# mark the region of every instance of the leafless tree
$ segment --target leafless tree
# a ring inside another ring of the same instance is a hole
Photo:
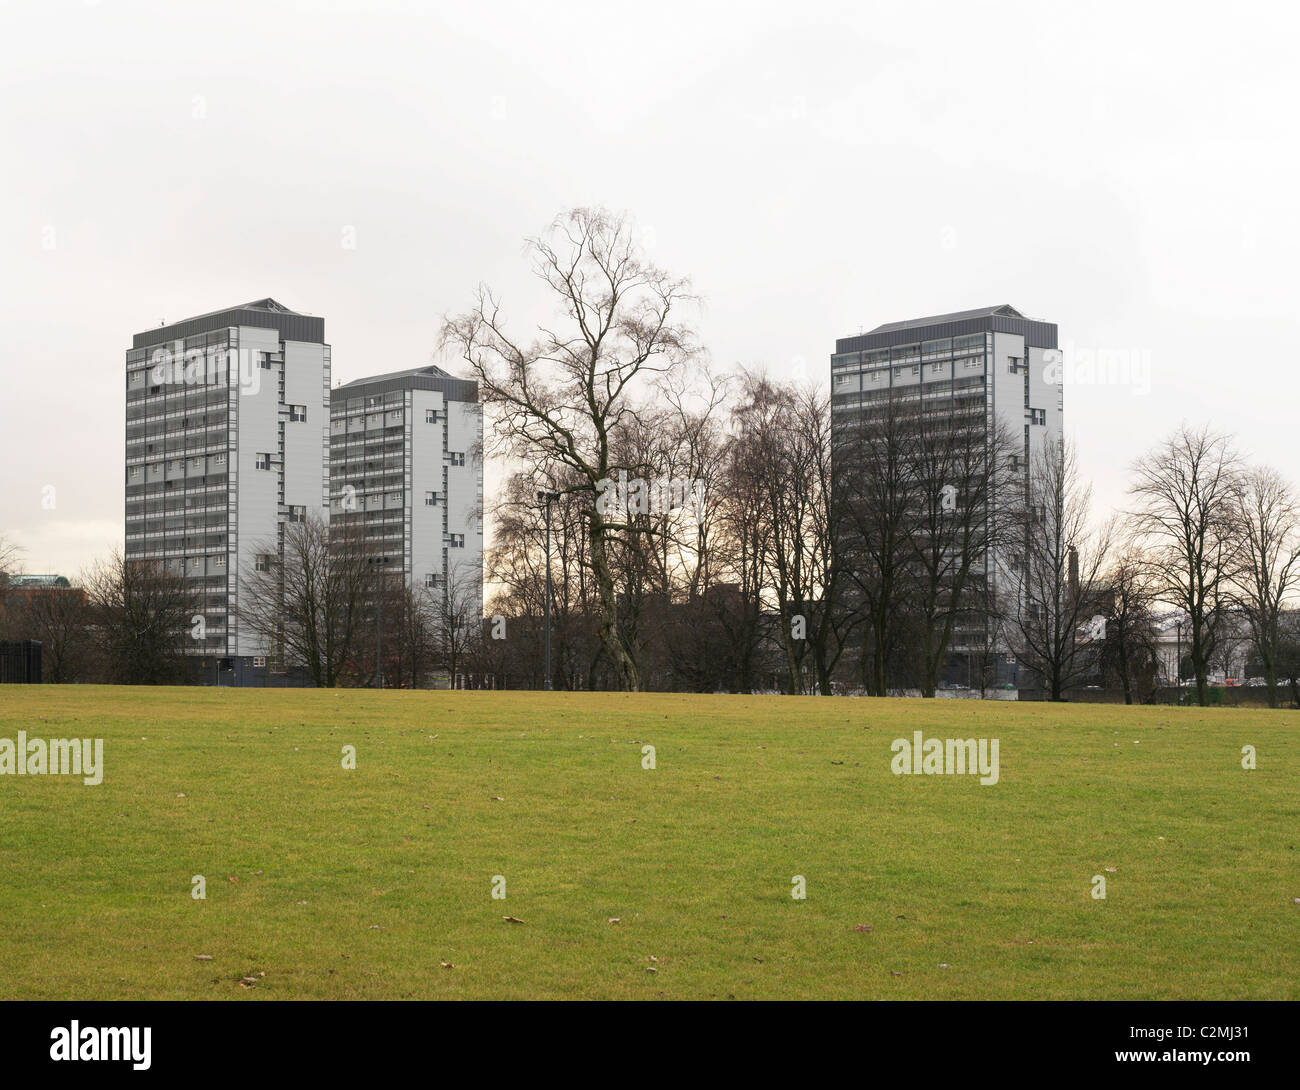
[[[242,602],[239,617],[246,629],[260,636],[270,656],[286,665],[302,668],[317,687],[334,687],[344,682],[375,623],[373,608],[377,589],[387,577],[380,579],[375,547],[368,542],[360,523],[330,525],[318,517],[308,516],[305,520],[284,525],[282,555],[274,539],[258,543],[257,550],[269,559],[264,571],[245,572],[241,580]]]
[[[598,511],[596,501],[601,484],[622,469],[612,454],[613,430],[640,405],[654,377],[684,366],[695,350],[692,332],[676,315],[690,297],[687,283],[668,274],[643,257],[630,221],[602,210],[583,208],[559,217],[545,236],[529,240],[534,270],[561,303],[567,329],[538,328],[526,342],[508,333],[499,298],[482,286],[471,311],[444,321],[443,345],[457,351],[471,367],[486,406],[492,412],[496,438],[511,453],[532,463],[555,462],[574,471],[573,489],[586,499],[587,560],[599,605],[599,635],[618,688],[632,690],[639,688],[637,668],[619,630],[617,597],[608,554],[611,541],[627,528],[622,516]]]
[[[1104,576],[1102,589],[1103,613],[1106,622],[1101,661],[1103,677],[1118,679],[1126,705],[1146,701],[1154,693],[1158,668],[1156,642],[1156,626],[1153,608],[1157,599],[1152,587],[1148,565],[1140,549],[1129,547],[1116,556]]]
[[[745,374],[743,400],[737,411],[738,427],[736,446],[745,472],[753,478],[758,505],[755,513],[763,524],[761,562],[763,583],[777,612],[776,639],[784,659],[787,693],[804,692],[804,659],[807,653],[807,628],[817,595],[818,559],[810,530],[811,508],[815,501],[809,487],[814,475],[813,454],[797,434],[795,392],[758,373]]]
[[[157,562],[125,558],[118,552],[93,566],[85,582],[95,639],[103,656],[108,681],[126,684],[175,684],[187,678],[190,666],[185,655],[191,646],[192,619],[201,612],[199,593],[183,579],[164,569]]]
[[[1238,499],[1241,463],[1228,438],[1206,427],[1194,428],[1185,424],[1138,460],[1133,467],[1135,479],[1128,492],[1137,505],[1131,516],[1134,529],[1149,561],[1159,596],[1188,615],[1189,623],[1189,652],[1195,675],[1198,702],[1203,706],[1208,702],[1208,668],[1213,655],[1227,601],[1228,582],[1236,564]]]
[[[1057,701],[1089,671],[1095,670],[1104,630],[1102,607],[1103,576],[1114,528],[1093,529],[1091,521],[1091,489],[1080,481],[1077,454],[1072,444],[1045,444],[1032,459],[1025,502],[1016,507],[1007,546],[1010,557],[1011,604],[1008,609],[1006,633],[1019,662],[1040,677],[1050,700]],[[1101,616],[1101,626],[1094,631],[1090,620]]]
[[[24,634],[24,638],[40,641],[42,645],[42,676],[47,683],[82,682],[93,678],[98,657],[98,651],[92,628],[93,614],[85,591],[81,586],[44,588],[30,591],[22,596],[22,603],[17,609],[17,622]]]
[[[483,615],[482,580],[478,567],[464,565],[450,571],[447,586],[434,595],[430,603],[433,643],[439,663],[448,672],[450,685],[456,687],[461,673],[475,643],[483,638]]]
[[[1278,707],[1277,678],[1277,659],[1282,612],[1300,585],[1300,515],[1292,486],[1272,468],[1253,467],[1243,472],[1235,498],[1236,565],[1233,574],[1232,599],[1248,623],[1252,642],[1263,668],[1270,707]]]
[[[978,412],[957,406],[919,410],[905,456],[917,478],[917,515],[909,541],[910,612],[913,616],[922,693],[927,697],[935,696],[940,672],[956,636],[964,643],[981,642],[972,630],[989,622],[979,611],[994,549],[1006,537],[1007,523],[1003,509],[1012,493],[1012,478],[1008,468],[1012,444],[1001,422],[986,423],[981,400]]]
[[[21,568],[22,549],[14,542],[4,535],[0,533],[0,584],[4,582],[4,577],[19,573]]]
[[[841,468],[836,478],[844,496],[846,573],[863,622],[861,629],[861,676],[868,695],[885,696],[890,688],[890,668],[903,642],[913,538],[920,513],[919,478],[910,462],[910,442],[919,424],[915,407],[893,396],[852,422],[842,432],[834,455]]]

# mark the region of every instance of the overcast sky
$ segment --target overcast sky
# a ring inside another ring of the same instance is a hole
[[[108,0],[0,2],[0,379],[0,530],[24,546],[26,571],[73,573],[123,540],[124,353],[135,331],[264,296],[324,318],[336,382],[430,362],[442,314],[465,308],[479,280],[502,289],[508,309],[525,319],[538,298],[523,273],[520,242],[569,206],[598,203],[634,214],[658,263],[690,278],[706,302],[697,324],[715,365],[749,364],[826,380],[835,339],[889,321],[1003,303],[1057,324],[1066,350],[1126,353],[1140,365],[1136,383],[1066,385],[1066,424],[1103,506],[1122,505],[1127,464],[1184,417],[1236,433],[1246,451],[1297,479],[1297,264],[1296,19],[1283,4],[852,4],[275,2],[143,3]]]

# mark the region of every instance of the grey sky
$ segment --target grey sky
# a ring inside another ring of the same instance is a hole
[[[1122,503],[1126,464],[1182,418],[1213,421],[1293,479],[1300,476],[1295,440],[1297,247],[1295,105],[1300,99],[1293,6],[1160,4],[502,4],[225,2],[213,4],[54,1],[0,4],[0,142],[6,164],[0,184],[0,529],[25,547],[27,570],[72,573],[122,540],[124,352],[134,331],[266,295],[325,318],[336,382],[428,361],[442,313],[464,308],[480,279],[503,290],[509,311],[526,320],[539,298],[523,273],[520,241],[569,206],[596,202],[635,214],[658,261],[693,280],[706,302],[698,327],[716,365],[756,364],[826,380],[834,339],[883,322],[1001,303],[1057,323],[1066,348],[1128,352],[1150,363],[1149,394],[1121,385],[1068,385],[1065,420],[1103,505]]]

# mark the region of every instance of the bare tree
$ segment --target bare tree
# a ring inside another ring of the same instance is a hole
[[[85,582],[95,636],[105,662],[107,679],[122,684],[176,684],[189,676],[187,652],[193,644],[190,637],[193,618],[201,612],[199,593],[182,578],[167,571],[157,562],[125,558],[118,551],[93,567]]]
[[[493,414],[496,437],[511,453],[535,463],[557,463],[574,471],[573,490],[586,499],[587,555],[598,601],[600,640],[619,689],[634,690],[640,686],[636,666],[618,628],[618,602],[608,554],[611,540],[627,528],[622,515],[608,517],[595,503],[602,484],[623,468],[612,456],[613,430],[634,411],[650,379],[683,366],[694,351],[692,331],[675,317],[689,297],[687,282],[671,276],[643,257],[630,221],[598,209],[576,209],[558,218],[546,236],[529,240],[534,270],[561,302],[568,330],[540,327],[526,343],[508,334],[498,297],[482,286],[470,312],[444,321],[443,344],[458,351],[473,370],[484,402]]]
[[[810,526],[814,497],[811,490],[814,473],[813,452],[798,434],[795,393],[758,373],[747,373],[744,377],[744,399],[737,411],[738,433],[736,444],[745,472],[754,478],[754,492],[759,501],[755,514],[763,523],[761,562],[764,584],[778,613],[776,639],[784,659],[787,693],[803,693],[808,621],[817,601],[818,557]]]
[[[433,643],[439,663],[448,671],[450,686],[455,687],[466,660],[472,652],[474,644],[483,638],[483,624],[482,580],[478,567],[464,565],[450,572],[446,587],[430,601]]]
[[[1103,573],[1113,531],[1110,526],[1094,531],[1090,521],[1091,489],[1079,481],[1077,453],[1064,439],[1060,444],[1044,444],[1031,463],[1025,502],[1018,506],[1013,521],[1013,536],[1007,541],[1014,560],[1010,566],[1012,597],[1005,630],[1018,661],[1039,675],[1051,701],[1061,701],[1065,690],[1097,667],[1096,654],[1104,632],[1091,632],[1090,619],[1102,608]]]
[[[1158,668],[1156,641],[1156,624],[1153,609],[1156,597],[1152,587],[1148,566],[1141,550],[1129,547],[1117,557],[1106,572],[1102,586],[1103,615],[1106,621],[1101,657],[1102,676],[1118,680],[1127,705],[1148,700],[1154,692]]]
[[[379,579],[375,547],[368,543],[360,523],[330,525],[318,517],[309,516],[303,521],[284,524],[282,552],[274,539],[258,543],[257,550],[268,559],[263,569],[242,576],[240,620],[248,630],[260,636],[270,656],[286,665],[303,668],[317,687],[334,687],[342,683],[366,635],[374,631],[374,605]]]
[[[1188,615],[1190,634],[1189,652],[1195,675],[1198,701],[1203,707],[1208,701],[1208,669],[1219,633],[1229,581],[1235,562],[1240,461],[1228,438],[1205,427],[1195,429],[1185,424],[1137,461],[1133,468],[1136,479],[1128,491],[1139,506],[1131,515],[1135,532],[1148,557],[1158,594]]]
[[[934,697],[946,656],[956,640],[978,645],[983,639],[971,630],[990,622],[979,610],[990,573],[992,553],[1007,531],[1003,508],[1012,494],[1008,468],[1012,444],[1002,422],[985,423],[982,397],[975,408],[958,406],[919,410],[908,441],[907,462],[917,477],[916,518],[909,541],[910,596],[923,696]]]
[[[14,542],[4,535],[0,533],[0,586],[5,581],[4,577],[15,574],[21,571],[21,565],[22,549]]]
[[[846,569],[862,620],[861,675],[869,695],[884,696],[890,690],[890,668],[902,642],[913,538],[920,509],[918,477],[910,463],[910,440],[918,426],[915,409],[901,398],[892,396],[843,431],[834,455],[841,468],[836,478],[844,495]]]
[[[41,588],[27,593],[19,610],[18,622],[27,638],[40,641],[42,645],[42,673],[47,683],[64,683],[86,681],[91,675],[97,651],[92,630],[92,612],[84,588],[74,586]]]
[[[1274,469],[1256,466],[1244,472],[1235,497],[1235,529],[1238,536],[1232,598],[1246,620],[1264,672],[1270,707],[1278,708],[1277,659],[1282,611],[1300,584],[1300,515],[1292,487]]]

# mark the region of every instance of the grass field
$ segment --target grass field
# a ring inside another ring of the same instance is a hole
[[[103,737],[105,776],[97,787],[72,777],[0,775],[0,998],[902,998],[1300,998],[1300,713],[931,701],[657,695],[5,687],[0,690],[0,737]],[[930,736],[999,738],[1000,778],[892,775],[890,742],[918,729]],[[1258,769],[1242,770],[1244,745],[1257,748]],[[356,770],[342,768],[342,746],[356,746]],[[193,875],[205,876],[206,899],[191,897]],[[793,876],[805,877],[806,900],[791,898]],[[1093,899],[1093,875],[1106,877],[1106,899]],[[494,875],[505,877],[505,900],[492,899]],[[656,768],[642,768],[645,744],[655,746]]]

